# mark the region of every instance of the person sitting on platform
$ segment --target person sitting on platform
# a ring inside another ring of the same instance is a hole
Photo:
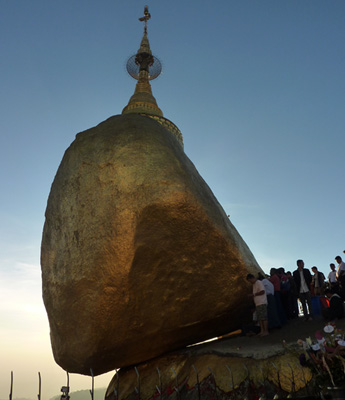
[[[330,289],[326,289],[325,294],[329,300],[329,304],[330,304],[329,308],[326,308],[322,310],[323,317],[327,320],[330,321],[335,319],[339,319],[344,317],[344,304],[342,299],[339,295],[335,293]]]

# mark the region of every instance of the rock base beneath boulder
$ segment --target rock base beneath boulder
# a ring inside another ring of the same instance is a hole
[[[324,323],[321,318],[306,323],[302,318],[289,322],[284,328],[274,331],[267,337],[237,337],[224,339],[189,347],[146,362],[138,365],[119,370],[110,383],[105,396],[105,400],[140,399],[145,400],[157,398],[164,399],[186,399],[190,400],[199,399],[256,399],[262,396],[273,399],[275,395],[282,397],[294,397],[315,399],[319,398],[319,390],[312,372],[309,368],[301,366],[299,362],[299,350],[297,346],[297,339],[304,339],[309,336],[313,337],[316,331],[323,328]],[[345,320],[336,324],[341,328],[345,328]]]
[[[128,399],[138,399],[140,387],[140,399],[145,400],[161,397],[168,398],[172,395],[179,399],[182,392],[184,399],[205,398],[236,398],[244,398],[254,392],[273,396],[279,391],[288,393],[303,389],[312,377],[310,369],[300,367],[298,357],[291,354],[280,355],[263,360],[209,354],[199,355],[176,354],[165,357],[161,357],[139,365],[135,368],[127,368],[119,371],[109,385],[106,396],[106,400]]]

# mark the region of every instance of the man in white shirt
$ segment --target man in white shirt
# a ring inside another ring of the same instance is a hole
[[[330,285],[333,286],[337,283],[336,275],[335,264],[331,263],[330,266],[331,271],[328,275],[328,280]]]
[[[338,266],[336,274],[337,279],[340,280],[341,276],[343,276],[345,273],[345,264],[340,256],[338,256],[334,259],[338,262]]]
[[[262,276],[262,280],[260,276],[259,275],[259,280],[263,283],[265,290],[267,296],[272,295],[274,295],[274,287],[272,283],[267,279],[263,277]]]
[[[274,285],[260,273],[258,275],[258,279],[263,283],[265,290],[267,298],[267,311],[268,329],[270,330],[276,328],[281,328],[282,324],[278,314],[276,303],[274,295]]]
[[[260,324],[260,331],[259,336],[266,336],[269,334],[268,329],[267,306],[267,298],[264,285],[262,282],[255,278],[253,274],[248,274],[247,279],[253,286],[253,294],[249,295],[254,301],[256,308],[257,318]]]
[[[336,274],[337,278],[337,280],[340,284],[341,286],[341,290],[340,294],[344,301],[345,297],[345,264],[340,256],[336,256],[335,259],[338,263],[338,266]]]

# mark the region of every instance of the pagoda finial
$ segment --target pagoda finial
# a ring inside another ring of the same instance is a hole
[[[183,139],[180,130],[170,121],[163,117],[163,113],[157,104],[156,100],[153,96],[150,81],[156,78],[160,75],[162,68],[160,61],[152,54],[147,34],[147,21],[152,17],[148,10],[148,6],[145,6],[144,11],[144,16],[138,19],[139,21],[144,22],[144,31],[139,50],[128,59],[126,67],[128,72],[137,82],[134,93],[131,97],[126,107],[123,109],[122,114],[129,114],[134,113],[146,116],[155,120],[167,129],[178,141],[183,148]]]
[[[144,33],[147,34],[147,22],[151,17],[151,15],[148,10],[148,6],[146,5],[144,9],[144,17],[139,18],[139,21],[144,21],[145,25],[144,23]]]
[[[156,78],[161,72],[161,63],[156,57],[152,55],[149,42],[147,35],[147,22],[151,17],[147,6],[145,6],[144,13],[144,17],[138,19],[145,22],[144,33],[139,49],[136,54],[129,58],[127,62],[127,71],[134,79],[138,80],[134,94],[130,99],[128,105],[124,108],[123,113],[145,113],[159,116],[163,116],[162,110],[160,110],[152,93],[151,86],[149,81]]]

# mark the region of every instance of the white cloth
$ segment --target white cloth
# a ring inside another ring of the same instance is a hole
[[[266,294],[267,295],[274,295],[274,285],[267,279],[263,279],[262,282],[264,286]]]
[[[306,283],[303,272],[303,268],[302,270],[299,270],[301,281],[300,289],[300,293],[305,293],[309,292],[309,289]]]
[[[336,283],[336,273],[338,273],[334,270],[335,271],[331,271],[328,276],[328,281],[331,283]]]
[[[267,304],[267,296],[265,290],[264,284],[261,281],[257,280],[253,285],[253,293],[254,297],[253,297],[255,305],[257,306],[260,305]],[[263,291],[265,292],[261,295],[257,296],[255,294],[260,292]]]
[[[340,276],[342,270],[343,272],[344,270],[343,274],[345,271],[345,264],[343,261],[339,264],[338,265],[338,266],[336,274],[337,278]]]

